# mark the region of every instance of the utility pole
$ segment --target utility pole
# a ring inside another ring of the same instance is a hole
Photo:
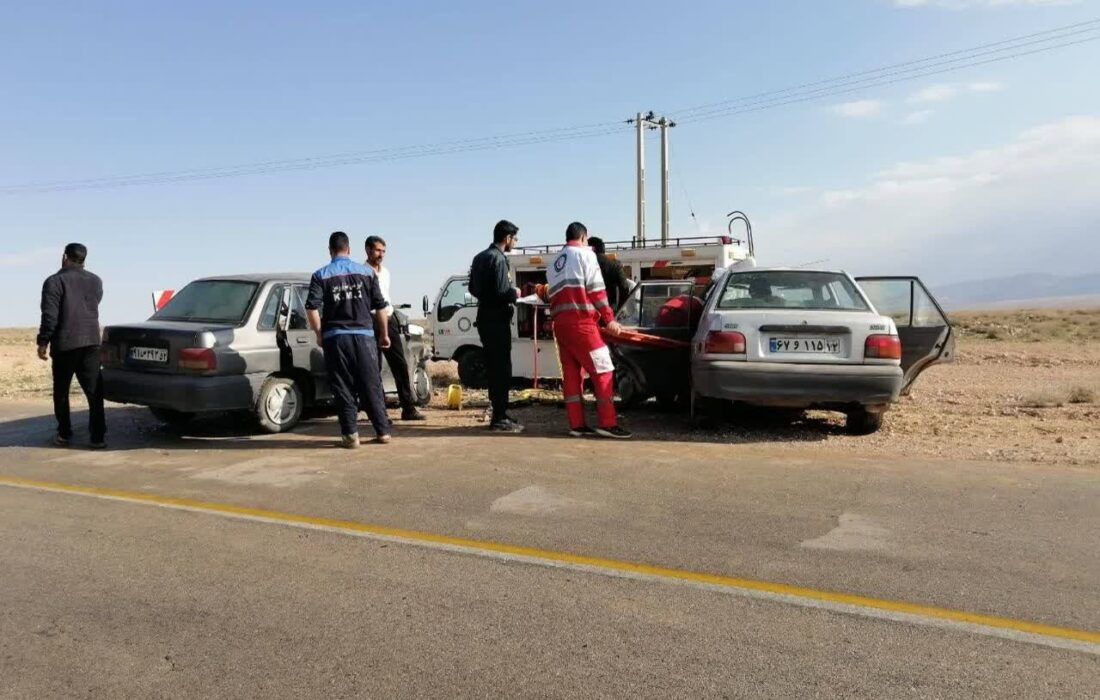
[[[655,115],[653,111],[645,113],[638,112],[635,118],[626,121],[635,125],[636,131],[636,148],[637,164],[636,168],[637,186],[637,227],[634,239],[636,244],[644,245],[646,238],[645,166],[645,147],[644,143],[645,129],[654,130],[660,129],[661,139],[662,199],[661,242],[666,244],[669,237],[669,162],[668,129],[676,126],[675,122]]]

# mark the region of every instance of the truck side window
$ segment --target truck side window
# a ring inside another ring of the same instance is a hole
[[[449,321],[459,309],[468,306],[475,306],[477,302],[470,302],[472,298],[468,291],[468,279],[457,279],[450,282],[447,286],[437,305],[437,319],[440,323]]]

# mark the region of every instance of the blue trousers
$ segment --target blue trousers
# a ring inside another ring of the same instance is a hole
[[[374,338],[366,335],[337,335],[324,340],[323,349],[327,373],[336,404],[342,435],[358,433],[358,416],[360,404],[365,409],[377,435],[389,434],[392,427],[386,412],[377,345]]]

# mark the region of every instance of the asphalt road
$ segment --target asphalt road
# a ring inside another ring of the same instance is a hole
[[[1100,475],[1089,469],[918,461],[904,458],[842,459],[756,445],[582,442],[546,435],[492,437],[474,427],[401,426],[393,445],[348,452],[332,448],[333,422],[317,421],[290,435],[251,437],[226,429],[182,438],[157,429],[136,409],[112,409],[112,451],[46,448],[52,429],[46,404],[11,403],[0,408],[0,697],[532,697],[1100,697],[1100,576]],[[930,606],[927,613],[899,616],[877,604]],[[969,613],[995,616],[1002,628],[959,622]]]

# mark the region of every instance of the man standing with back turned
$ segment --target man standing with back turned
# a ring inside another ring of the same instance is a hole
[[[390,343],[386,313],[371,314],[386,307],[374,270],[351,260],[349,238],[344,232],[334,232],[329,239],[329,252],[333,261],[313,274],[305,306],[310,326],[317,334],[319,343],[323,349],[327,373],[336,403],[342,435],[342,447],[356,450],[360,445],[357,423],[360,401],[367,412],[376,434],[376,442],[385,444],[391,441],[391,425],[386,413],[379,364],[378,347],[387,348]]]
[[[89,403],[90,415],[90,445],[100,450],[105,447],[106,425],[100,361],[100,345],[101,341],[98,308],[103,296],[102,282],[99,277],[83,268],[88,251],[83,244],[73,243],[65,247],[60,271],[46,279],[42,289],[40,329],[37,338],[38,357],[44,361],[52,355],[53,399],[58,428],[54,444],[68,446],[72,437],[69,396],[72,379],[75,375]]]
[[[613,365],[609,350],[602,339],[598,324],[602,322],[613,336],[622,331],[614,317],[595,254],[587,245],[588,235],[586,226],[574,221],[566,229],[566,244],[553,260],[547,271],[547,290],[562,370],[563,392],[571,436],[580,437],[595,435],[620,439],[631,438],[631,433],[619,426],[613,402]],[[597,402],[598,423],[595,430],[587,426],[584,414],[582,368],[591,378]]]
[[[512,250],[518,237],[518,227],[506,220],[502,220],[494,227],[493,244],[473,258],[470,270],[468,291],[479,300],[476,321],[486,363],[490,401],[492,405],[492,417],[489,429],[497,432],[518,433],[523,431],[523,426],[507,415],[508,399],[512,373],[511,352],[511,321],[519,290],[512,285],[509,276],[510,265],[505,254]]]
[[[395,381],[401,407],[401,421],[423,421],[426,417],[417,409],[415,396],[412,389],[410,373],[405,352],[402,324],[395,314],[390,295],[390,272],[383,264],[386,253],[386,241],[379,236],[373,235],[366,238],[365,245],[367,257],[367,265],[375,272],[382,295],[387,305],[384,310],[376,311],[376,315],[385,313],[388,320],[388,331],[390,342],[389,348],[380,348],[379,367],[381,367],[381,356],[384,355]]]

